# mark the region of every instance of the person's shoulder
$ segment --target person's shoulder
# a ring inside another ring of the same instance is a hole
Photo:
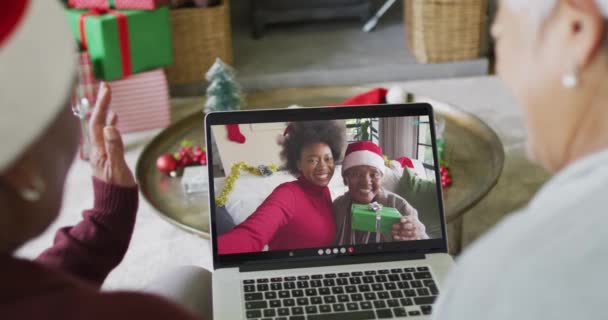
[[[272,192],[273,193],[293,193],[300,192],[301,189],[302,191],[302,187],[299,185],[298,180],[294,180],[292,181],[284,182],[278,185]]]
[[[334,214],[339,214],[344,210],[342,209],[348,208],[349,211],[350,209],[350,205],[352,202],[348,193],[349,192],[347,192],[342,195],[339,196],[332,201],[332,209],[334,212]]]
[[[349,201],[349,199],[348,192],[345,193],[337,197],[333,200],[333,203],[334,205],[343,203]]]
[[[551,212],[569,210],[573,208],[577,208],[587,216],[591,214],[597,214],[608,217],[603,214],[608,202],[605,190],[608,185],[608,166],[603,165],[608,157],[608,150],[600,155],[593,156],[589,159],[579,160],[559,172],[543,185],[531,200],[529,208],[536,211],[544,211]]]
[[[387,188],[383,188],[382,191],[382,193],[386,199],[391,200],[406,202],[407,202],[402,196],[386,189]]]
[[[298,196],[303,194],[303,192],[299,186],[298,187],[297,181],[291,181],[282,183],[274,188],[273,190],[268,196],[265,201],[269,201],[273,203],[278,202],[282,207],[288,204],[292,204],[297,200]]]
[[[385,205],[395,205],[406,206],[410,206],[409,202],[404,198],[398,194],[395,193],[390,191],[383,188],[382,191],[382,198]]]
[[[473,306],[480,304],[499,307],[495,301],[501,301],[502,308],[492,308],[484,311],[485,318],[501,319],[514,318],[499,316],[505,309],[518,310],[530,315],[527,319],[549,318],[554,319],[567,319],[576,318],[581,309],[587,314],[602,314],[604,308],[598,308],[600,298],[605,290],[605,285],[597,279],[602,277],[608,267],[608,259],[605,232],[599,233],[597,228],[580,230],[581,225],[571,225],[569,229],[567,223],[558,222],[559,214],[554,216],[550,215],[537,219],[536,215],[543,215],[545,212],[531,212],[526,210],[511,215],[496,227],[478,240],[463,252],[450,272],[444,293],[448,292],[441,306],[445,314],[460,314],[454,310],[474,310]],[[548,311],[547,306],[561,311],[554,317],[547,314],[554,314]],[[560,301],[569,301],[569,308],[560,308]],[[584,221],[587,226],[594,221]],[[589,295],[580,295],[584,291]]]
[[[89,312],[94,311],[100,318],[117,320],[120,319],[136,319],[140,318],[151,319],[179,319],[190,320],[197,319],[197,317],[183,308],[161,297],[145,293],[125,292],[118,291],[116,292],[100,293],[96,298],[94,304],[94,310],[89,310]]]

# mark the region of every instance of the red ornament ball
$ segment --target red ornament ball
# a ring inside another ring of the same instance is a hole
[[[167,154],[163,154],[157,158],[156,165],[158,171],[168,176],[171,172],[176,170],[178,165],[178,161],[176,160],[172,154],[166,153]]]
[[[441,167],[440,165],[440,174],[441,184],[443,188],[446,188],[452,184],[452,179],[449,173],[449,169],[446,167],[442,165]]]
[[[178,161],[178,165],[182,167],[185,167],[190,165],[193,164],[194,161],[192,156],[188,153],[187,153],[183,155],[182,155]]]

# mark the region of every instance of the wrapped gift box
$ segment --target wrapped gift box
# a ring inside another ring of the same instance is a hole
[[[112,11],[103,12],[68,9],[66,11],[73,34],[83,47],[89,52],[93,65],[96,78],[106,80],[114,80],[123,78],[132,74],[155,69],[166,65],[170,65],[173,61],[172,45],[169,16],[169,11],[167,7],[162,7],[151,11],[134,10]]]
[[[354,230],[361,231],[376,232],[376,213],[369,205],[363,204],[353,204],[351,208],[352,218],[352,229]],[[392,224],[399,223],[402,216],[396,208],[388,207],[383,207],[379,210],[381,219],[381,224],[380,229],[381,233],[390,233],[392,229]]]
[[[78,8],[85,9],[89,8],[96,9],[103,8],[107,9],[111,8],[122,9],[130,9],[149,10],[153,10],[163,5],[167,5],[170,0],[69,0],[69,6],[73,8]]]
[[[110,109],[118,115],[118,122],[117,127],[122,133],[167,127],[170,123],[170,101],[167,81],[163,69],[156,70],[137,74],[124,79],[109,82],[112,92],[112,97]]]

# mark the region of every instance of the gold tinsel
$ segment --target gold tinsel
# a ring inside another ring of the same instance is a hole
[[[262,176],[260,170],[256,167],[247,165],[243,160],[232,165],[229,175],[225,179],[225,183],[224,187],[222,191],[215,201],[217,207],[225,206],[228,200],[228,198],[234,187],[235,182],[240,176],[242,170],[246,171],[253,175]],[[278,166],[272,164],[268,166],[272,172],[276,172],[278,170]]]

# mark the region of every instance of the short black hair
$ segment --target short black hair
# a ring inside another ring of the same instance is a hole
[[[339,161],[342,155],[346,141],[346,127],[344,121],[336,120],[321,120],[319,121],[301,121],[288,123],[284,138],[281,143],[282,149],[280,154],[281,158],[285,163],[284,165],[287,170],[294,175],[298,175],[299,171],[297,167],[297,162],[300,158],[302,149],[309,145],[317,143],[324,143],[330,147],[334,161]]]

